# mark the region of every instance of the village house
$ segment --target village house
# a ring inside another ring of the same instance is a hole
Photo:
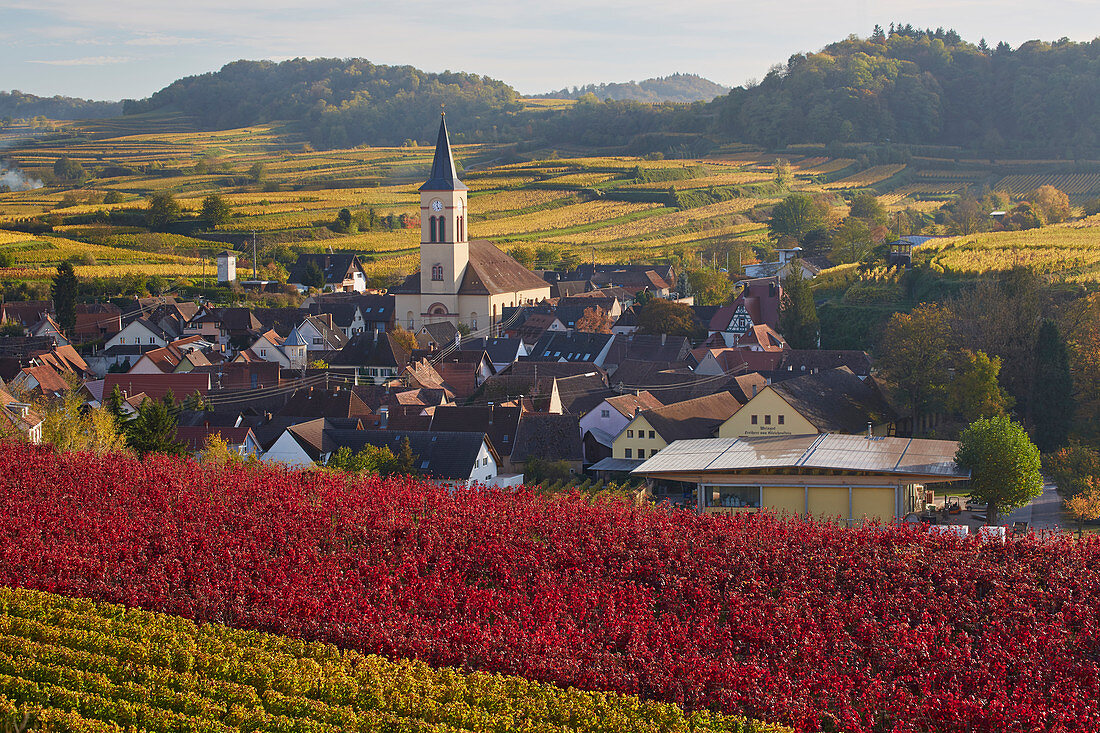
[[[327,292],[356,292],[361,293],[366,290],[366,273],[357,255],[345,253],[304,253],[299,255],[297,261],[290,270],[287,283],[296,287],[302,292],[307,292],[312,286]],[[319,283],[312,278],[319,275],[321,279]]]
[[[655,454],[677,440],[712,437],[717,429],[741,408],[741,404],[728,392],[723,391],[718,393],[637,413],[617,435],[613,443],[613,459],[642,460]]]
[[[592,464],[612,455],[612,448],[614,440],[640,411],[660,408],[664,405],[648,391],[640,391],[635,394],[624,394],[603,399],[600,403],[580,417],[579,424],[583,445],[584,460],[586,464]]]

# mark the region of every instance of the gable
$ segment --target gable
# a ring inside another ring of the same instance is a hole
[[[718,438],[734,438],[746,436],[787,435],[806,435],[819,433],[821,431],[769,385],[760,391],[736,413],[723,423],[718,430]],[[753,421],[754,415],[756,419],[755,425]]]

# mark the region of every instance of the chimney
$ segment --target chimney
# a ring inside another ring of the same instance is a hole
[[[871,440],[873,436],[872,433],[872,423],[868,421],[867,426],[867,439]]]
[[[378,413],[380,417],[380,429],[386,429],[388,424],[389,409],[386,405],[379,408]]]
[[[663,333],[661,335],[661,345],[664,346],[666,345],[667,334]]]

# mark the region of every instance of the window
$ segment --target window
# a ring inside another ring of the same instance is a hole
[[[750,508],[759,508],[761,504],[761,486],[710,486],[703,489],[707,507]]]
[[[638,459],[644,459],[645,457],[645,449],[638,449]]]
[[[260,355],[262,356],[266,356],[266,349],[261,349],[260,351]]]
[[[601,412],[601,418],[607,419],[610,415],[610,413],[609,409],[602,409]]]
[[[457,220],[457,241],[465,241],[465,235],[464,216],[459,216]]]
[[[313,337],[312,341],[314,345],[319,345],[323,344],[323,338],[321,337]]]
[[[751,418],[751,424],[753,425],[757,425],[758,423],[758,415],[752,415]]]
[[[632,449],[628,448],[626,448],[624,452],[625,454],[625,458],[630,460],[633,456],[632,455]]]
[[[488,457],[483,457],[482,462],[482,466],[486,466],[488,463]]]
[[[443,266],[438,263],[432,266],[432,281],[443,281]]]
[[[634,430],[630,429],[628,430],[627,431],[627,437],[629,438],[633,438],[634,436]]]
[[[438,228],[439,232],[438,237],[440,242],[446,242],[445,231],[445,217],[441,216],[438,219]]]
[[[125,342],[125,337],[120,337],[119,342],[120,344],[124,344]]]
[[[777,422],[780,426],[785,424],[785,416],[783,415],[778,415],[777,418]]]
[[[650,440],[656,439],[655,438],[655,432],[656,431],[650,430],[648,436]]]
[[[766,425],[770,425],[771,423],[771,417],[773,417],[769,414],[764,416],[764,424]]]
[[[470,325],[471,329],[476,330],[478,329],[478,316],[476,312],[472,312],[470,318]]]
[[[502,441],[503,443],[507,443],[509,440],[509,436],[508,434],[504,434],[502,437]]]
[[[436,223],[437,217],[432,216],[429,220],[430,237],[429,241],[434,244],[437,240],[437,236]]]
[[[156,342],[156,341],[155,337],[150,337],[149,339],[149,343],[151,344],[155,344]]]

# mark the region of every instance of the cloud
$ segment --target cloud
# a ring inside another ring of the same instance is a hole
[[[39,60],[28,60],[27,63],[56,66],[101,66],[127,63],[136,60],[132,57],[122,56],[88,56],[73,59]]]

